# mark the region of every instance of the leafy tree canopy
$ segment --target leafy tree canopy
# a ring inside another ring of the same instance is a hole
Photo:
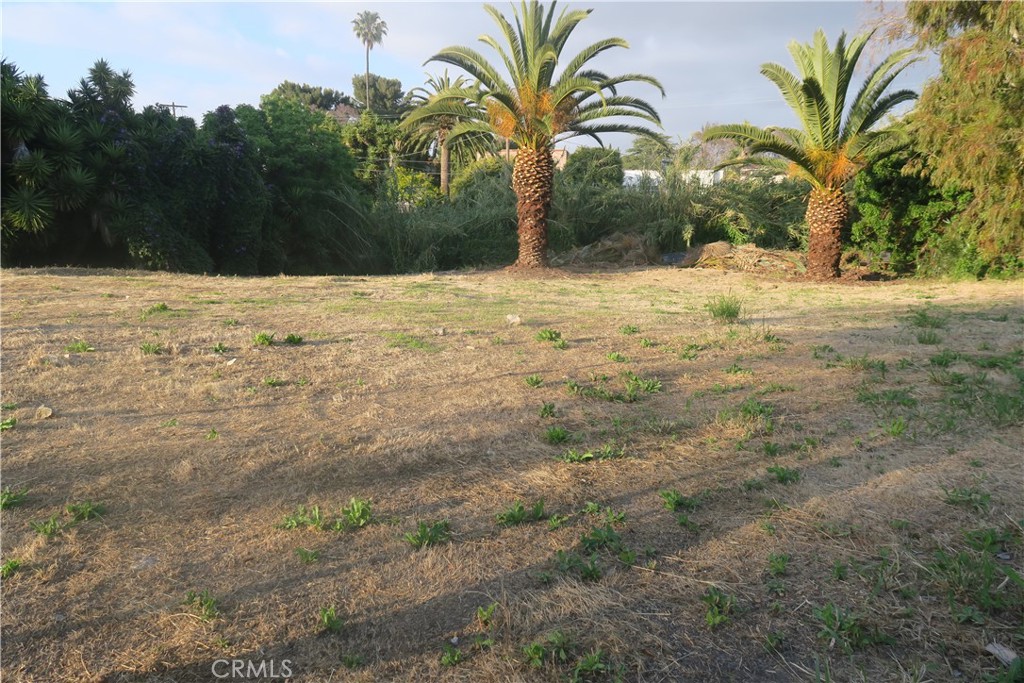
[[[577,149],[570,154],[564,170],[566,179],[575,182],[583,182],[617,186],[621,186],[623,181],[623,161],[620,153],[617,149],[588,147],[583,147]]]
[[[344,143],[360,163],[356,175],[362,180],[372,185],[377,183],[383,179],[384,171],[395,164],[399,143],[402,137],[397,123],[384,120],[374,113],[364,112],[357,122],[344,126],[340,132]]]
[[[298,84],[285,80],[268,94],[274,96],[280,96],[294,99],[308,106],[312,106],[324,111],[331,111],[339,104],[352,104],[351,99],[342,92],[327,88],[305,84]]]
[[[971,199],[971,194],[948,184],[940,190],[919,174],[902,172],[905,166],[921,154],[909,148],[877,160],[855,179],[853,194],[858,216],[852,227],[852,242],[869,255],[873,268],[895,272],[949,272],[964,268],[958,262],[957,247],[946,237],[946,229]]]
[[[341,124],[323,112],[313,110],[295,99],[280,95],[268,95],[262,99],[260,110],[239,106],[237,115],[246,135],[260,151],[263,180],[269,196],[270,210],[267,219],[267,242],[259,264],[261,272],[285,272],[305,274],[320,274],[358,268],[365,245],[357,230],[363,207],[356,196],[355,159],[343,143]]]
[[[369,73],[369,87],[370,109],[374,114],[386,118],[398,118],[407,107],[409,97],[404,93],[400,80],[387,78],[371,73]],[[357,96],[356,106],[362,110],[366,109],[365,95],[366,89],[366,75],[355,75],[352,79],[353,91]]]
[[[984,2],[960,0],[952,2],[925,2],[918,0],[907,3],[909,25],[922,46],[941,45],[941,75],[926,85],[913,115],[912,131],[925,159],[923,167],[937,186],[952,184],[971,191],[974,198],[952,226],[968,248],[976,249],[993,264],[1001,263],[1003,267],[1020,268],[1024,260],[1024,144],[1024,4],[1007,0]]]

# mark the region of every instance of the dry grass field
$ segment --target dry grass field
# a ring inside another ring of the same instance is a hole
[[[540,278],[494,272],[363,278],[217,278],[150,273],[62,270],[2,272],[2,648],[4,681],[207,681],[224,680],[363,681],[1018,681],[985,647],[994,642],[1024,654],[1021,427],[1024,416],[1024,311],[1021,282],[821,284],[707,270],[654,268],[596,273],[554,271]],[[260,666],[223,679],[234,661]]]

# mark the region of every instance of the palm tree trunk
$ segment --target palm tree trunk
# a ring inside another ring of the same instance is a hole
[[[546,147],[540,150],[521,148],[517,151],[513,169],[512,184],[517,197],[517,204],[519,255],[515,265],[520,268],[539,268],[547,266],[547,220],[551,204],[553,181],[553,161],[550,149]]]
[[[366,59],[365,82],[365,99],[364,103],[366,111],[371,111],[369,92],[369,63],[370,43],[366,42]]]
[[[811,191],[805,216],[809,229],[807,274],[814,279],[834,279],[839,277],[842,242],[842,233],[849,215],[849,205],[842,188],[830,189],[815,188]]]
[[[440,171],[440,191],[445,198],[449,197],[449,176],[450,154],[447,142],[447,137],[448,131],[442,128],[438,132],[439,155]]]

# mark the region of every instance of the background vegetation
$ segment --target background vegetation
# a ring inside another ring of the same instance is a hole
[[[398,81],[369,73],[353,78],[354,98],[330,89],[286,82],[262,98],[260,106],[221,107],[196,121],[151,107],[134,111],[132,77],[100,60],[65,98],[52,97],[42,76],[28,76],[10,62],[2,65],[2,259],[5,266],[54,265],[115,266],[239,275],[385,273],[510,264],[516,257],[515,201],[508,164],[487,154],[505,141],[475,141],[473,147],[451,152],[450,199],[439,192],[439,145],[435,132],[400,127],[400,118],[429,99],[411,97]],[[893,273],[987,277],[1019,274],[1024,260],[1024,100],[1015,84],[1022,78],[1024,6],[1007,2],[910,3],[897,33],[941,54],[942,73],[926,85],[915,108],[893,123],[906,142],[897,152],[878,159],[851,184],[852,221],[844,242],[875,269]],[[772,248],[804,248],[806,185],[730,171],[723,182],[705,187],[692,174],[744,154],[734,143],[705,141],[698,132],[686,140],[640,138],[628,152],[582,148],[572,153],[565,169],[556,173],[550,232],[551,248],[560,252],[620,232],[643,233],[665,253],[720,239]],[[656,170],[665,176],[660,186],[622,187],[623,168]],[[368,77],[372,111],[362,106]]]

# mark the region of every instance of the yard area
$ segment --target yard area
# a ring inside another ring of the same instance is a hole
[[[541,277],[490,271],[384,277],[212,277],[120,271],[6,270],[0,273],[2,303],[3,669],[8,681],[210,681],[217,661],[286,662],[293,681],[997,681],[1007,668],[984,648],[994,642],[1024,654],[1022,427],[1024,420],[1024,307],[1020,282],[899,281],[879,284],[825,284],[700,269],[649,268],[604,272],[552,271]]]

